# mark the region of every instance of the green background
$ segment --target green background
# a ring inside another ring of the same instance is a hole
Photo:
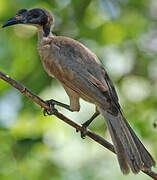
[[[52,32],[56,35],[59,35],[71,37],[81,42],[93,51],[100,59],[116,86],[124,114],[137,134],[156,160],[157,160],[157,130],[154,126],[157,121],[157,32],[157,1],[137,0],[53,0],[0,0],[0,24],[5,23],[9,18],[13,17],[18,10],[23,8],[44,7],[53,13],[55,18],[55,27]],[[131,180],[134,178],[140,180],[149,180],[150,178],[141,172],[136,176],[131,173],[127,176],[123,176],[121,172],[115,155],[87,137],[84,141],[81,139],[79,134],[71,127],[67,125],[55,117],[44,117],[41,108],[29,99],[25,97],[5,82],[0,79],[0,180],[63,180],[96,180],[121,179]],[[37,49],[37,36],[36,29],[30,26],[22,25],[9,27],[4,29],[0,28],[0,70],[9,75],[27,87],[33,92],[45,100],[52,98],[68,104],[69,100],[63,89],[58,82],[47,75],[42,66]],[[94,111],[94,106],[81,100],[81,111],[78,113],[72,113],[58,107],[61,112],[76,121],[82,123],[90,117]],[[109,140],[111,139],[106,128],[105,120],[100,116],[89,128]],[[157,167],[152,169],[157,172]]]

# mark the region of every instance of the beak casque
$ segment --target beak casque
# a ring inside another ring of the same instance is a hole
[[[13,25],[17,24],[21,24],[25,23],[25,18],[22,16],[16,16],[10,19],[4,24],[3,24],[2,28]]]

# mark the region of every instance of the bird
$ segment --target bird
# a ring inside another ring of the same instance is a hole
[[[10,19],[2,26],[3,28],[9,26],[19,24],[28,24],[37,27],[38,33],[38,47],[37,47],[44,69],[51,77],[55,77],[61,84],[65,90],[69,98],[70,106],[63,103],[52,100],[47,101],[51,107],[52,111],[50,113],[46,110],[43,112],[50,115],[54,113],[55,110],[54,105],[60,105],[71,111],[80,111],[80,104],[79,102],[80,98],[95,105],[96,109],[94,115],[89,120],[82,124],[84,130],[81,135],[83,139],[85,137],[87,128],[96,117],[100,114],[104,117],[110,134],[121,170],[123,174],[127,174],[131,171],[136,174],[143,170],[151,170],[152,166],[155,166],[155,161],[151,155],[144,146],[131,127],[124,116],[121,109],[117,93],[112,81],[109,77],[106,71],[95,54],[81,43],[71,38],[62,36],[57,36],[52,33],[54,22],[54,17],[50,12],[43,8],[38,8],[26,9],[22,9],[17,12],[15,16]]]

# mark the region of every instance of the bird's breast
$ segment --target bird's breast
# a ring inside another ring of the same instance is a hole
[[[74,77],[74,72],[68,68],[68,70],[64,62],[66,62],[66,59],[63,59],[66,57],[62,57],[61,59],[59,49],[57,47],[53,47],[53,44],[44,44],[42,43],[39,47],[38,45],[38,49],[43,65],[45,70],[51,77],[55,77],[57,79],[62,83],[64,83],[68,81],[71,81]]]

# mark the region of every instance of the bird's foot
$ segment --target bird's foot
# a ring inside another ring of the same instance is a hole
[[[81,133],[81,138],[84,139],[85,139],[85,138],[87,134],[87,129],[88,127],[92,122],[100,113],[97,111],[96,111],[91,118],[84,123],[82,125],[83,131]],[[75,131],[78,132],[78,130]]]
[[[81,133],[81,138],[84,139],[85,139],[86,135],[87,135],[87,131],[88,125],[85,123],[82,124],[83,131]]]
[[[85,121],[85,123],[81,124],[83,129],[84,130],[80,132],[82,140],[83,138],[84,140],[87,134],[87,129],[88,125],[86,123]],[[80,131],[76,129],[76,132],[78,132]]]
[[[57,113],[58,112],[56,108],[55,110],[55,107],[54,107],[56,103],[54,102],[56,101],[51,100],[47,100],[46,102],[50,107],[51,110],[49,111],[46,109],[43,110],[43,112],[44,116],[49,115],[53,115]]]
[[[51,99],[52,100],[48,100],[46,101],[49,106],[51,107],[51,111],[49,111],[45,109],[44,109],[43,113],[45,114],[43,115],[52,115],[56,113],[57,111],[54,106],[56,105],[64,108],[72,112],[74,111],[70,108],[70,106],[69,105],[59,102],[55,100]]]

